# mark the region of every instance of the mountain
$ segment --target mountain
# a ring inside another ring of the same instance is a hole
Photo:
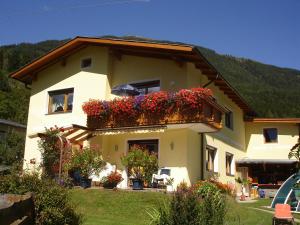
[[[241,95],[257,113],[261,117],[300,117],[300,71],[295,69],[283,68],[265,64],[248,59],[219,54],[212,50],[198,46],[199,49],[233,87],[238,90]],[[8,74],[67,41],[67,40],[50,40],[34,44],[24,43],[16,45],[0,46],[0,118],[13,120],[22,123],[26,123],[29,100],[29,90],[24,87],[24,85],[7,77]]]

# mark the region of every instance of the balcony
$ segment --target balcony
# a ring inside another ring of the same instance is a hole
[[[83,109],[87,116],[87,127],[92,130],[101,133],[108,133],[145,130],[151,131],[162,129],[172,129],[189,128],[199,132],[213,132],[222,128],[222,115],[225,111],[224,108],[217,104],[213,98],[210,90],[203,88],[195,88],[193,89],[184,89],[174,93],[169,93],[161,91],[142,96],[117,98],[111,101],[91,100],[83,104]]]

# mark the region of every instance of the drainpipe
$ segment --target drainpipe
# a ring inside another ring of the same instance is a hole
[[[205,154],[204,139],[204,133],[200,133],[201,149],[200,159],[201,165],[200,176],[200,180],[204,180],[204,174]]]
[[[218,73],[214,79],[209,81],[209,82],[204,85],[203,84],[203,88],[205,88],[211,84],[212,83],[219,78],[219,74]]]
[[[31,88],[27,82],[25,85],[25,87],[26,89],[31,90]]]

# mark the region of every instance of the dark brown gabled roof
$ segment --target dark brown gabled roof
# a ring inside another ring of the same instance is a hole
[[[217,86],[234,102],[247,114],[252,114],[254,112],[246,102],[239,94],[224,78],[217,70],[203,55],[197,46],[182,43],[165,41],[160,41],[135,37],[126,37],[122,38],[110,36],[98,37],[81,37],[79,36],[54,49],[48,53],[35,60],[9,75],[12,77],[26,84],[30,84],[38,72],[55,63],[60,60],[62,60],[75,52],[89,45],[93,45],[108,46],[110,49],[110,53],[118,57],[124,54],[162,58],[167,58],[176,61],[179,65],[185,62],[191,62],[195,64],[196,68],[200,69],[207,78]]]

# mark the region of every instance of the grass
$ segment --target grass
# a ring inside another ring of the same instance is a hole
[[[148,225],[150,218],[146,212],[163,203],[164,199],[168,198],[167,194],[155,192],[142,192],[136,191],[132,192],[124,191],[118,191],[95,189],[75,189],[71,191],[71,197],[74,203],[78,205],[78,209],[84,216],[84,225],[94,225],[98,224],[113,225]],[[273,215],[270,213],[256,210],[250,208],[252,207],[264,209],[262,206],[270,205],[271,200],[267,199],[260,200],[254,203],[237,203],[232,199],[228,199],[228,212],[226,218],[226,225],[262,225],[271,224]]]
[[[153,192],[141,192],[137,191],[133,192],[123,191],[118,191],[95,189],[75,189],[71,191],[72,200],[78,205],[78,209],[84,216],[84,225],[97,225],[101,224],[110,225],[144,225],[149,223],[149,217],[146,211],[161,204],[167,195],[163,193]]]

